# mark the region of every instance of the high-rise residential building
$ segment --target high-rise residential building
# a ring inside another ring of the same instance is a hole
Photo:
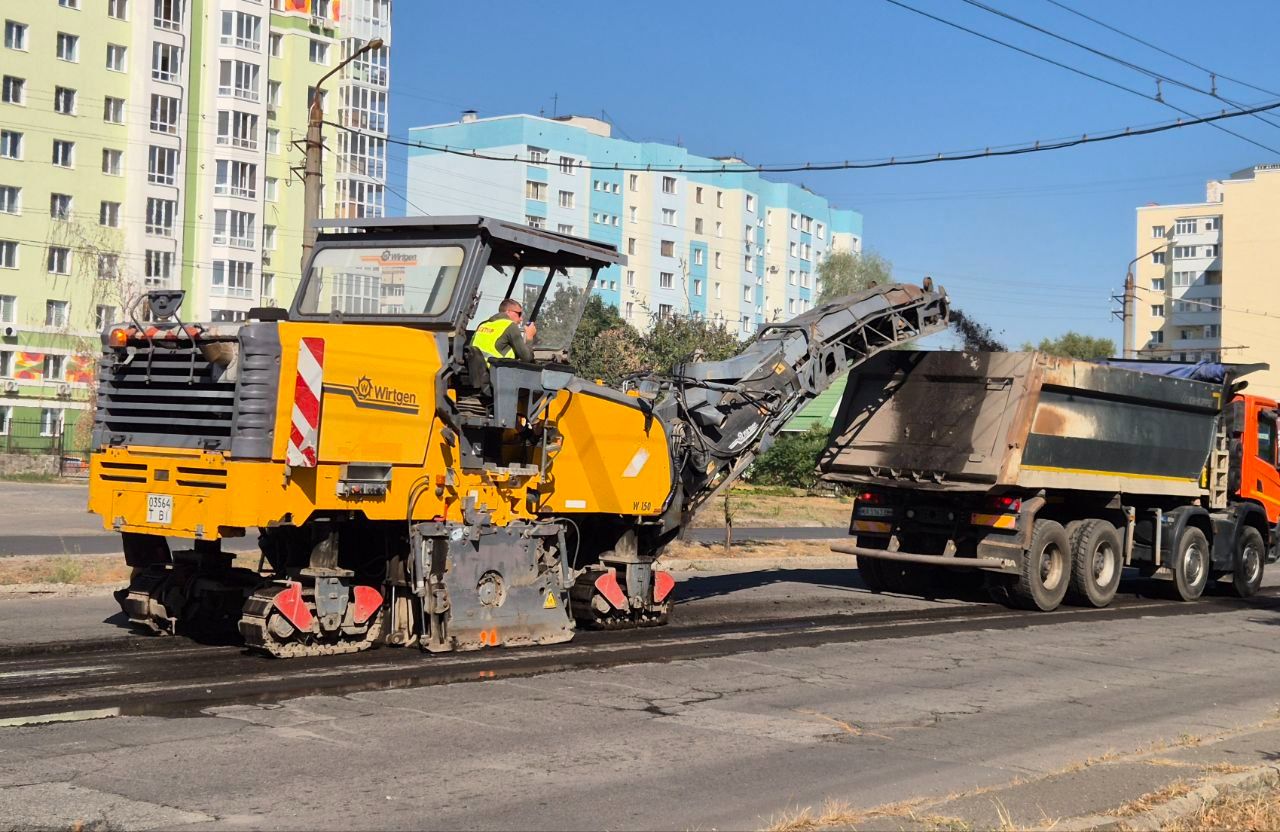
[[[351,129],[326,128],[324,213],[329,216],[381,215],[383,204],[391,0],[43,0],[37,3],[7,4],[0,14],[6,32],[0,62],[0,348],[0,434],[18,422],[38,422],[40,432],[58,433],[89,407],[100,331],[125,317],[131,301],[145,288],[185,288],[184,317],[195,320],[242,321],[250,308],[289,300],[299,278],[304,193],[299,177],[309,102],[318,80],[366,42],[380,36],[385,45],[349,65],[324,85],[325,117]]]
[[[1280,246],[1280,228],[1274,220],[1280,213],[1280,164],[1254,166],[1207,184],[1205,202],[1173,205],[1148,205],[1137,208],[1133,314],[1124,334],[1126,353],[1140,357],[1177,361],[1218,360],[1231,363],[1271,363],[1273,370],[1249,375],[1251,392],[1280,397],[1280,297],[1274,288],[1274,253]]]
[[[609,123],[590,117],[547,118],[523,114],[481,118],[469,111],[457,122],[412,129],[406,193],[414,208],[434,214],[483,214],[615,245],[628,258],[625,265],[601,271],[595,290],[630,322],[645,328],[657,315],[687,314],[724,322],[733,332],[748,336],[763,322],[784,320],[811,307],[818,294],[817,265],[831,250],[861,251],[862,219],[855,211],[835,209],[825,199],[798,185],[771,181],[751,172],[695,172],[706,169],[742,167],[741,159],[700,157],[681,147],[616,139]],[[474,149],[523,161],[493,161],[431,149]]]

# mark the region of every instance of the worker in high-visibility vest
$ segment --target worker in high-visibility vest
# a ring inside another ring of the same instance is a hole
[[[497,313],[479,325],[473,334],[471,345],[485,357],[486,365],[494,358],[513,359],[529,362],[533,360],[533,353],[528,344],[536,335],[537,329],[535,324],[531,323],[522,327],[519,323],[524,309],[518,300],[507,298],[501,302]]]

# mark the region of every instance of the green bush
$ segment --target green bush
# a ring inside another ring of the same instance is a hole
[[[815,425],[805,432],[781,434],[772,446],[751,465],[748,474],[749,483],[755,484],[810,488],[817,483],[816,467],[818,460],[828,441],[828,427],[821,425]]]

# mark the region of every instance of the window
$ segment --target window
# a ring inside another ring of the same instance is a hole
[[[717,300],[721,298],[721,283],[717,282],[714,285],[714,296]]]
[[[0,91],[0,102],[11,104],[25,104],[25,79],[7,75],[3,77],[2,88]]]
[[[216,210],[213,240],[214,244],[247,249],[256,247],[256,217],[253,213],[233,210]]]
[[[102,201],[100,204],[100,225],[107,227],[120,227],[120,212],[121,204],[117,202]]]
[[[662,211],[662,223],[667,226],[675,226],[677,221],[675,209],[664,208]]]
[[[152,197],[147,199],[146,234],[169,237],[173,235],[176,206],[176,201],[156,198]]]
[[[574,208],[575,196],[573,192],[560,190],[558,194],[559,204],[561,208]]]
[[[1164,343],[1164,334],[1163,330],[1150,331],[1150,336],[1149,343],[1158,344]]]
[[[818,239],[825,239],[825,228],[822,223],[818,223],[816,229],[816,235]]]
[[[659,277],[659,287],[665,289],[669,289],[673,288],[674,273],[670,272],[660,272]]]
[[[1257,456],[1269,464],[1275,464],[1277,424],[1275,418],[1259,417],[1258,422],[1258,445]]]
[[[127,51],[125,46],[114,44],[108,44],[106,48],[106,68],[113,71],[122,72],[126,71],[126,57]]]
[[[274,202],[278,201],[279,195],[279,180],[275,177],[266,177],[264,181],[264,199],[269,202]]]
[[[65,247],[53,246],[48,248],[47,259],[47,270],[49,274],[66,275],[70,273],[70,249]]]
[[[59,86],[55,87],[54,98],[54,109],[56,113],[71,115],[75,115],[76,105],[76,90]]]
[[[98,256],[97,271],[99,279],[109,280],[113,280],[119,277],[119,260],[118,255],[112,254],[102,254]]]
[[[122,20],[127,20],[127,0],[108,0],[108,16],[115,19]]]
[[[636,255],[636,238],[627,238],[627,251],[628,255]]]
[[[526,215],[526,223],[529,227],[537,229],[545,229],[545,218],[532,215]]]
[[[149,151],[148,182],[161,185],[171,185],[175,184],[178,155],[177,149],[157,146],[150,146]]]
[[[660,240],[660,255],[666,257],[670,257],[674,256],[674,242],[669,240]]]
[[[1221,226],[1221,219],[1218,217],[1211,217],[1204,220],[1204,231],[1210,231],[1219,230]]]
[[[751,194],[746,194],[745,199],[746,212],[755,212],[755,196]]]
[[[713,255],[714,261],[714,269],[721,269],[721,252],[716,251]]]
[[[14,186],[0,186],[0,213],[11,214],[19,214],[21,210],[21,189]]]
[[[800,278],[800,286],[803,288],[808,288],[810,284],[810,272],[801,271],[799,276]]]
[[[329,61],[329,44],[319,40],[311,39],[309,46],[309,60],[313,63],[327,65]]]
[[[547,184],[533,180],[526,180],[526,198],[531,200],[546,201],[547,195]]]
[[[237,111],[220,110],[217,115],[217,144],[243,148],[252,150],[257,148],[258,115]]]
[[[108,305],[97,305],[95,311],[95,328],[100,331],[104,330],[114,324],[116,319],[116,307]]]
[[[80,8],[80,4],[79,0],[58,0],[58,5],[65,8],[78,10]]]
[[[125,100],[108,96],[104,98],[104,105],[103,118],[104,122],[116,124],[124,124]]]
[[[1209,258],[1213,258],[1218,256],[1218,245],[1215,244],[1211,245],[1206,245],[1204,248],[1203,256]]]
[[[1152,238],[1164,238],[1166,234],[1166,227],[1159,225],[1153,225],[1151,228],[1151,234]]]
[[[253,274],[253,264],[249,262],[231,260],[223,261],[219,260],[213,263],[211,285],[211,294],[215,296],[223,296],[248,298],[252,297],[254,283]]]
[[[694,221],[694,233],[700,235],[704,233],[704,223],[703,218],[697,217]]]
[[[718,239],[723,237],[723,227],[722,222],[718,221],[715,224],[715,235]]]
[[[215,194],[249,198],[256,198],[256,181],[257,165],[252,163],[226,160],[216,160],[215,165]]]
[[[1166,262],[1166,253],[1161,251],[1152,253],[1152,263],[1158,265],[1164,265]]]
[[[704,265],[705,261],[705,250],[696,247],[693,251],[693,261],[694,265]]]
[[[635,173],[631,173],[629,176],[629,190],[632,192],[639,192],[639,175]]]
[[[669,176],[662,176],[662,192],[666,194],[676,194],[676,178]]]
[[[1175,246],[1173,249],[1173,255],[1174,259],[1188,259],[1197,257],[1197,246]]]
[[[266,132],[266,149],[268,153],[278,154],[280,152],[279,143],[279,131],[275,129],[268,129]]]
[[[153,44],[152,69],[152,79],[164,82],[173,82],[179,77],[182,53],[181,46],[157,42]]]
[[[247,320],[247,312],[239,310],[211,309],[211,322],[224,322],[228,323],[235,322],[241,322]]]
[[[671,304],[659,304],[658,317],[661,319],[667,319],[671,317],[673,313],[673,308]]]
[[[153,23],[155,28],[167,30],[179,30],[182,22],[182,11],[185,0],[154,0]]]
[[[1165,289],[1165,278],[1154,278],[1151,282],[1151,289],[1154,291],[1163,292]]]
[[[221,27],[220,44],[228,46],[233,46],[254,51],[259,51],[261,44],[261,17],[243,12],[223,11],[221,17]]]
[[[0,351],[0,377],[11,377],[13,374],[13,361],[14,353],[11,351]],[[6,408],[0,408],[0,436],[7,432],[7,415]]]
[[[118,176],[122,175],[122,163],[123,151],[115,149],[106,149],[104,148],[102,152],[102,169],[103,173],[114,176]]]
[[[799,252],[798,245],[794,240],[789,243],[789,257],[797,257]]]
[[[748,285],[743,287],[743,300],[749,303],[752,301],[753,293],[753,287]]]
[[[178,98],[162,95],[152,94],[151,98],[150,119],[150,130],[157,133],[176,134],[177,130],[179,107],[180,102]]]
[[[693,288],[695,296],[701,297],[703,293],[703,281],[699,279],[695,279],[693,282]]]
[[[634,303],[629,301],[625,303],[625,316],[628,320],[633,316],[634,308]]]
[[[78,62],[78,52],[79,40],[78,36],[66,33],[58,32],[56,39],[56,54],[58,59],[70,62]]]
[[[263,300],[274,300],[275,293],[274,288],[274,282],[275,276],[273,273],[263,272],[260,279],[260,295]]]
[[[279,107],[281,100],[281,83],[277,81],[268,81],[267,90],[267,105],[274,107]],[[311,99],[309,94],[308,101]]]
[[[1151,313],[1152,317],[1161,318],[1165,317],[1165,308],[1163,304],[1153,304],[1151,307]]]
[[[545,165],[548,157],[548,150],[539,147],[527,146],[527,157],[530,164],[541,166]]]
[[[50,196],[50,215],[52,219],[63,221],[67,221],[71,218],[72,206],[72,197],[66,194],[52,193]]]
[[[26,51],[27,25],[11,20],[6,20],[5,25],[5,39],[4,44],[6,48],[21,51]]]
[[[716,206],[719,208],[723,208],[723,199],[724,195],[723,191],[716,191]]]
[[[274,250],[277,245],[277,227],[273,225],[264,225],[263,230],[263,246],[264,250]]]
[[[51,436],[57,436],[61,435],[62,429],[62,416],[63,412],[61,409],[41,408],[41,435],[46,437]]]
[[[625,285],[628,287],[635,287],[635,270],[628,270],[626,274],[626,278]]]
[[[1204,338],[1219,338],[1221,335],[1221,326],[1217,324],[1212,324],[1204,326]]]
[[[1197,223],[1195,219],[1178,219],[1175,224],[1175,234],[1179,235],[1196,233],[1197,229]]]
[[[564,156],[559,157],[559,168],[560,172],[570,175],[574,175],[575,161],[572,157]]]
[[[1172,278],[1172,284],[1174,288],[1183,287],[1190,287],[1195,281],[1196,273],[1192,271],[1174,271]]]
[[[167,286],[170,280],[174,253],[165,251],[147,250],[145,257],[145,285],[150,288]]]
[[[18,265],[18,245],[17,241],[0,240],[0,268],[16,269]],[[7,296],[0,296],[0,320],[13,321],[12,317],[7,317],[3,314],[5,309],[4,302]],[[12,298],[8,298],[10,314],[12,314]]]
[[[2,130],[0,133],[0,158],[4,158],[18,160],[22,159],[22,145],[23,133],[11,130]]]
[[[754,273],[754,258],[749,254],[744,256],[744,270],[749,273]]]
[[[558,233],[566,235],[574,235],[574,229],[573,225],[567,224],[558,224],[557,229]]]
[[[283,58],[283,35],[274,33],[269,36],[269,53],[272,58]]]
[[[249,101],[259,101],[259,65],[239,60],[232,61],[224,60],[220,62],[218,94],[230,96]]]

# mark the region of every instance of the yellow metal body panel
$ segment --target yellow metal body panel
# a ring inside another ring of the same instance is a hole
[[[566,391],[560,392],[549,409],[549,416],[563,436],[563,446],[554,457],[547,482],[542,486],[540,509],[543,513],[611,513],[650,516],[660,514],[674,485],[667,434],[661,423],[636,406],[594,395],[586,391]]]

